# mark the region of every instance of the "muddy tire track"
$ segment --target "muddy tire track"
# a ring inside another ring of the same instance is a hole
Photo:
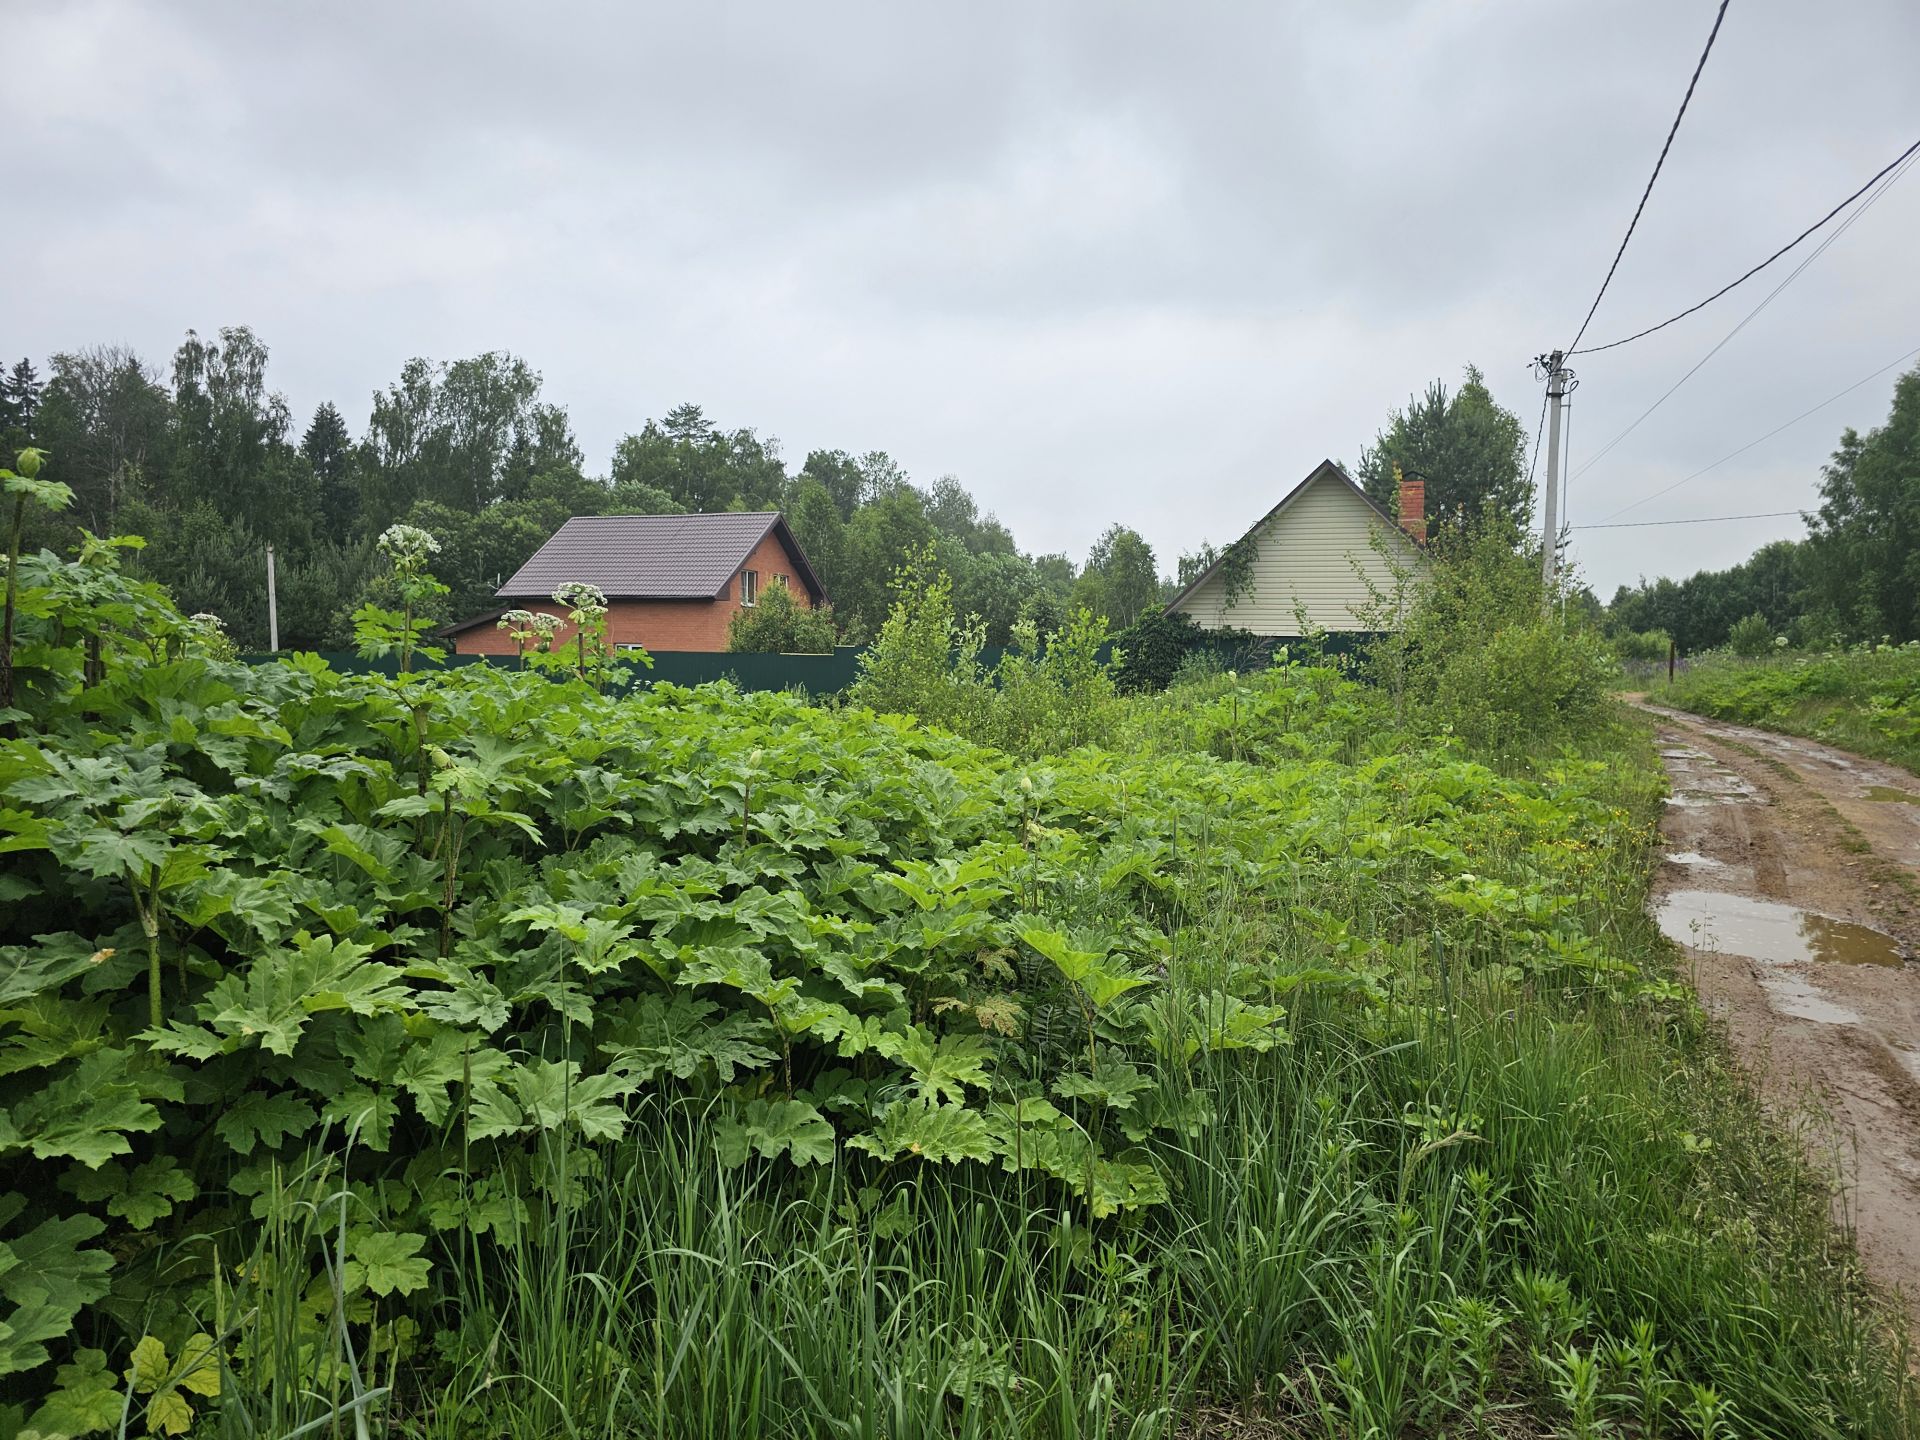
[[[1920,963],[1920,780],[1906,772],[1807,741],[1643,705],[1654,716],[1673,791],[1661,826],[1668,855],[1654,889],[1664,929],[1687,949],[1701,1001],[1725,1025],[1733,1048],[1777,1116],[1800,1134],[1813,1160],[1836,1179],[1835,1216],[1853,1230],[1866,1272],[1920,1324]]]

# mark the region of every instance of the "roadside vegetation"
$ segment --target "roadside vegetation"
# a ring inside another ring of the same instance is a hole
[[[1859,754],[1892,762],[1920,775],[1920,640],[1902,646],[1880,645],[1824,654],[1799,654],[1782,650],[1760,659],[1725,651],[1695,659],[1670,687],[1662,680],[1649,698],[1700,714],[1820,740]]]
[[[1467,667],[1434,694],[1302,663],[1199,674],[1158,695],[1116,696],[1090,614],[1020,643],[991,681],[952,657],[970,630],[936,572],[911,573],[846,706],[715,686],[603,694],[604,648],[583,640],[532,668],[431,668],[428,544],[411,531],[387,544],[398,603],[356,617],[362,648],[399,657],[399,674],[339,674],[311,656],[242,666],[215,629],[119,569],[120,541],[14,562],[0,777],[0,1434],[208,1435],[1041,1437],[1233,1434],[1899,1437],[1920,1417],[1904,1350],[1827,1220],[1827,1194],[1732,1076],[1644,911],[1661,785],[1646,735],[1604,701],[1605,670],[1542,622],[1502,639],[1485,606],[1539,615],[1530,562],[1480,546],[1416,605],[1418,648],[1391,663]],[[6,486],[27,507],[64,503],[34,458]]]

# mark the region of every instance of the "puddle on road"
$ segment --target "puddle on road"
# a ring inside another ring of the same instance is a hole
[[[1863,798],[1878,802],[1920,805],[1920,794],[1884,785],[1873,785],[1866,788]]]
[[[1867,926],[1837,920],[1786,904],[1719,892],[1692,889],[1673,891],[1661,901],[1655,918],[1664,934],[1677,942],[1779,965],[1812,961],[1845,964],[1900,965],[1903,959],[1891,936]]]
[[[1714,869],[1728,869],[1726,862],[1717,860],[1695,851],[1669,852],[1664,858],[1671,863],[1688,867],[1698,867]]]
[[[1861,1023],[1861,1015],[1834,1002],[1810,982],[1788,974],[1760,976],[1760,983],[1767,996],[1770,1007],[1780,1014],[1825,1024],[1848,1025]]]

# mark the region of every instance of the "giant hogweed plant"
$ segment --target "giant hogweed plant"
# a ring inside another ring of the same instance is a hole
[[[1250,678],[1233,708],[1235,762],[1192,751],[1127,758],[1089,749],[1028,765],[905,720],[716,687],[605,697],[583,678],[489,669],[345,677],[308,655],[248,668],[208,654],[197,627],[126,584],[90,618],[73,600],[110,587],[112,551],[22,567],[22,735],[0,743],[0,1162],[0,1385],[45,1435],[175,1426],[212,1345],[225,1374],[353,1354],[399,1365],[437,1323],[448,1251],[511,1248],[649,1094],[687,1094],[707,1105],[718,1159],[779,1172],[837,1164],[872,1182],[920,1165],[998,1167],[1052,1187],[1093,1225],[1166,1196],[1160,1152],[1209,1123],[1201,1057],[1286,1043],[1285,997],[1302,983],[1335,988],[1364,1009],[1395,961],[1442,933],[1463,949],[1495,922],[1520,967],[1577,974],[1583,917],[1554,903],[1619,826],[1579,767],[1523,784],[1443,753],[1365,754],[1375,715],[1364,692],[1320,671]],[[235,1261],[289,1227],[298,1176],[323,1173],[340,1202],[321,1242],[272,1242],[273,1262]],[[1259,926],[1227,955],[1190,939],[1211,910],[1262,893]],[[1336,738],[1360,763],[1297,754],[1279,743],[1281,714]],[[1295,913],[1301,879],[1368,905],[1340,919]],[[87,683],[90,636],[110,663]]]
[[[4,606],[0,624],[0,724],[11,724],[15,697],[15,644],[19,591],[20,553],[29,503],[54,511],[72,504],[72,490],[60,482],[39,478],[46,454],[30,446],[18,452],[13,469],[0,469],[0,492],[8,501]]]
[[[387,558],[401,607],[393,609],[368,601],[353,614],[353,628],[357,652],[365,659],[394,658],[401,674],[411,673],[416,655],[437,663],[444,653],[425,644],[435,625],[426,607],[449,591],[429,569],[432,556],[440,551],[439,541],[427,530],[404,524],[388,526],[377,539],[376,548]]]

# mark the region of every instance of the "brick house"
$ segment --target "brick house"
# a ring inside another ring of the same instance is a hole
[[[641,645],[652,651],[725,651],[731,618],[771,585],[788,586],[799,605],[815,609],[829,598],[782,515],[775,512],[672,515],[581,516],[569,519],[497,592],[501,607],[449,626],[440,632],[458,654],[514,654],[513,640],[496,624],[504,612],[516,608],[564,616],[567,608],[552,601],[553,590],[571,581],[595,585],[608,596],[608,639],[614,646]],[[564,625],[558,636],[562,644],[572,630]]]

